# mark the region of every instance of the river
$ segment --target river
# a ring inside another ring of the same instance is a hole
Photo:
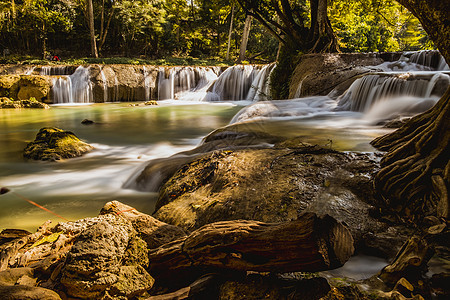
[[[178,152],[195,148],[208,133],[220,127],[238,123],[247,130],[257,130],[287,137],[300,137],[306,142],[331,147],[338,150],[369,152],[375,151],[368,143],[375,137],[393,130],[382,128],[378,122],[398,116],[404,111],[410,115],[428,109],[440,98],[434,93],[437,82],[445,87],[449,85],[448,67],[443,71],[424,70],[414,65],[413,71],[409,68],[403,71],[389,69],[360,78],[340,97],[324,96],[302,98],[286,101],[258,101],[267,91],[265,80],[270,72],[269,67],[231,67],[220,74],[218,69],[208,70],[178,68],[160,78],[161,96],[164,87],[164,96],[179,100],[161,100],[157,106],[132,105],[128,102],[100,103],[73,103],[75,93],[71,91],[70,101],[57,101],[70,103],[53,105],[49,110],[26,110],[0,109],[0,187],[6,187],[13,192],[0,196],[0,229],[19,228],[32,230],[50,218],[56,223],[62,220],[26,201],[23,196],[70,220],[97,215],[104,203],[116,199],[151,215],[158,194],[123,188],[123,184],[147,162],[152,159],[170,156]],[[53,126],[72,131],[81,139],[94,146],[95,150],[79,158],[55,162],[26,161],[23,157],[22,152],[27,143],[33,140],[39,128]],[[201,75],[196,87],[190,80],[189,90],[177,88],[176,82],[189,82],[174,75],[192,76],[192,70]],[[81,125],[83,118],[95,121],[92,125]],[[89,82],[81,85],[85,91],[91,91]],[[246,98],[246,101],[231,101],[236,98]],[[88,95],[81,102],[93,98]],[[265,90],[260,93],[255,88]],[[177,90],[183,93],[176,95]]]

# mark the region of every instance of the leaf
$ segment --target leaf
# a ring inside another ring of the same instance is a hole
[[[58,238],[63,232],[64,231],[59,231],[61,232],[54,233],[48,236],[46,236],[41,239],[33,244],[30,248],[33,248],[38,246],[44,243],[51,243],[55,242]]]

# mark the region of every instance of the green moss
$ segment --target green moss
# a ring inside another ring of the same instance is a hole
[[[140,238],[139,237],[135,237],[130,240],[126,252],[126,258],[124,262],[125,265],[134,266],[138,265],[142,266],[146,268],[148,266],[149,262],[148,254],[147,243]]]
[[[17,98],[17,93],[19,86],[20,76],[18,75],[0,75],[0,97],[4,97]]]
[[[271,73],[270,81],[270,85],[271,93],[273,99],[289,99],[289,91],[291,79],[293,73],[298,60],[299,53],[298,50],[293,50],[296,48],[291,48],[287,46],[283,46],[280,52],[280,56],[277,65]]]
[[[93,147],[81,141],[71,132],[53,127],[48,127],[46,128],[42,128],[38,133],[34,141],[28,144],[24,150],[24,157],[37,160],[48,160],[52,161],[80,156],[85,153],[91,150]]]
[[[46,109],[50,108],[47,104],[37,101],[33,96],[29,99],[25,100],[19,100],[15,101],[9,98],[5,97],[0,97],[0,109],[4,108],[4,109],[8,108],[12,108],[16,109],[21,108],[33,108]]]

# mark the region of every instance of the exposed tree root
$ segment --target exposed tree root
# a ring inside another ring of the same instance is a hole
[[[390,134],[375,139],[372,143],[374,147],[387,152],[381,163],[381,169],[375,177],[374,185],[380,197],[389,207],[397,209],[404,215],[424,216],[437,213],[439,217],[449,218],[449,200],[448,196],[450,165],[449,166],[450,143],[450,88],[446,93],[434,107],[425,113],[415,117],[398,130]]]

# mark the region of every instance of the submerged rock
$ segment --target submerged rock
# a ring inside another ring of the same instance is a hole
[[[53,127],[46,127],[40,129],[34,141],[29,143],[24,150],[24,157],[37,160],[48,160],[53,161],[68,158],[78,157],[93,149],[92,146],[82,141],[76,137],[74,133]]]

